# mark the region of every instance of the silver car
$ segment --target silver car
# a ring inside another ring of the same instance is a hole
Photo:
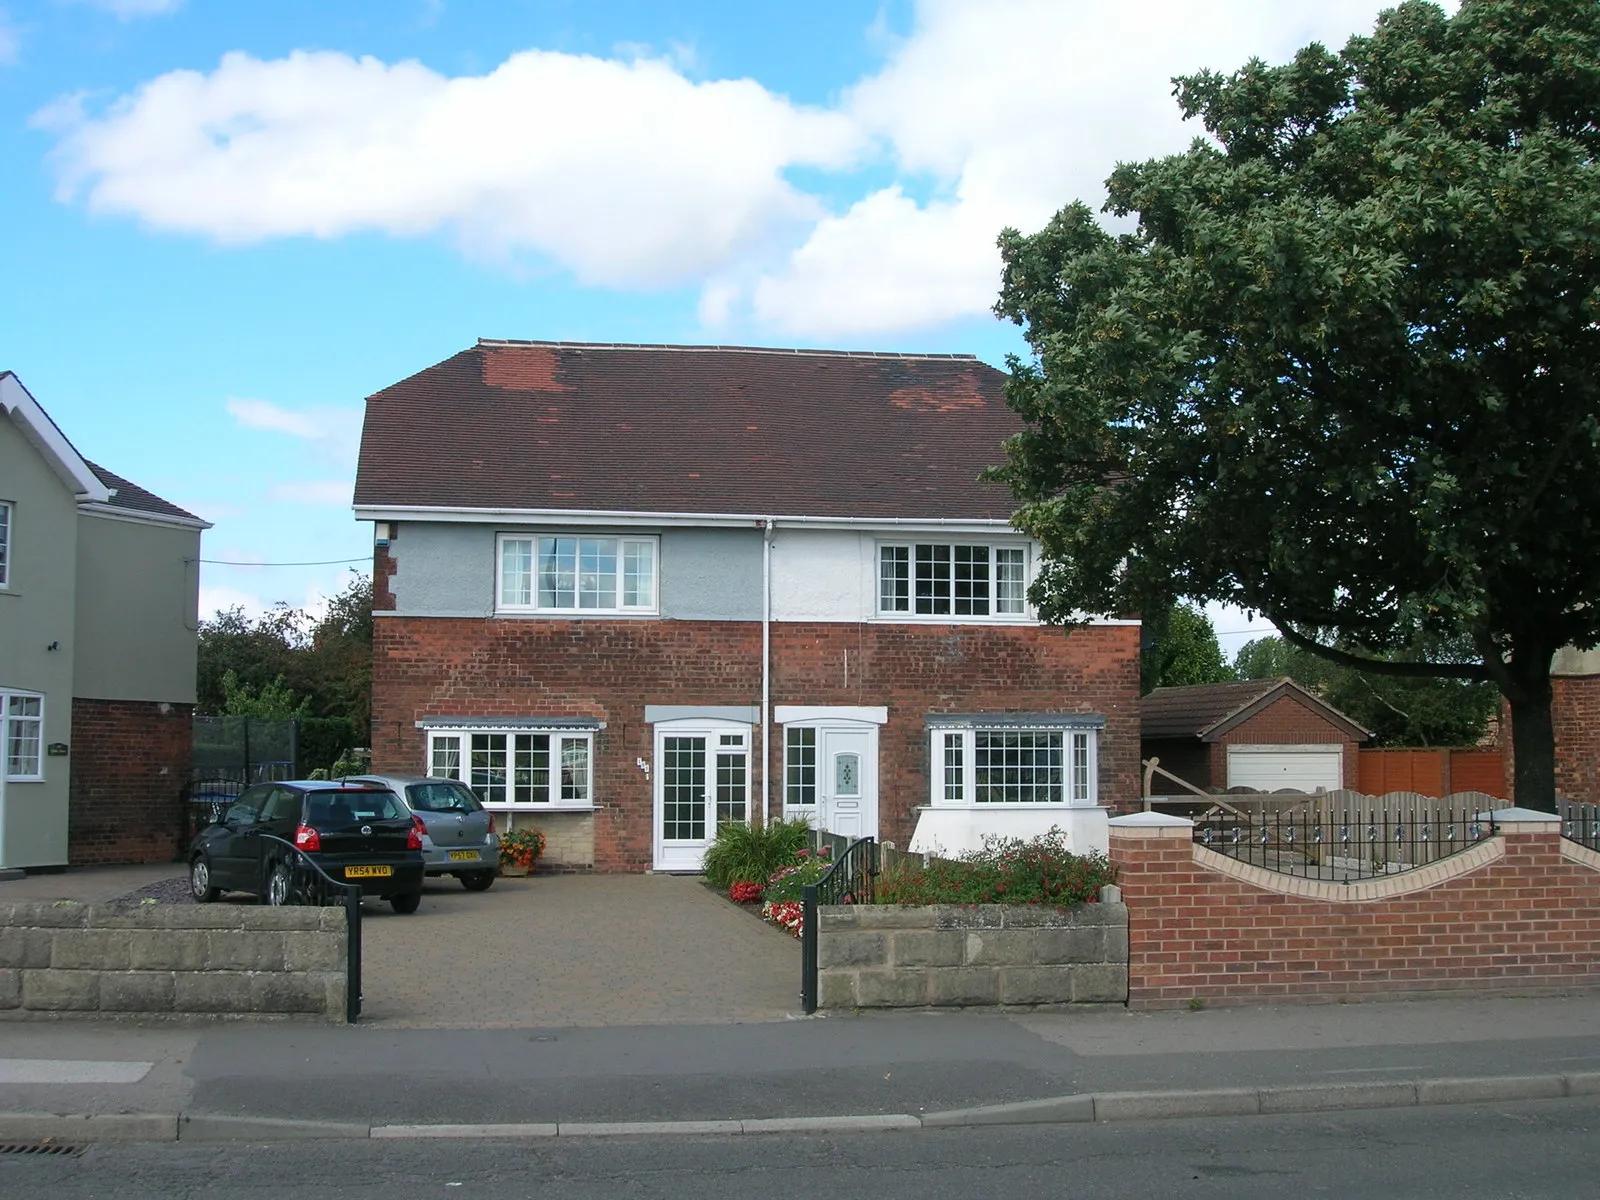
[[[423,823],[427,831],[421,842],[426,876],[455,875],[469,891],[483,891],[491,887],[498,872],[500,843],[492,816],[468,787],[453,778],[364,775],[351,777],[345,781],[375,784],[392,790]]]

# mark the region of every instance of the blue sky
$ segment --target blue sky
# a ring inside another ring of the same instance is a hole
[[[1032,230],[1075,197],[1097,205],[1114,162],[1180,149],[1199,131],[1178,121],[1168,79],[1206,66],[1232,70],[1253,55],[1279,61],[1313,38],[1335,45],[1368,28],[1381,5],[1370,0],[925,0],[815,0],[809,4],[418,0],[0,0],[0,369],[13,369],[86,455],[211,521],[205,557],[261,565],[367,558],[371,531],[352,520],[349,498],[363,397],[487,336],[605,341],[702,342],[975,353],[998,366],[1021,339],[988,314],[998,280],[994,236],[1006,224]],[[201,607],[312,604],[342,583],[344,565],[205,567]],[[1219,630],[1244,630],[1242,615],[1223,614]]]

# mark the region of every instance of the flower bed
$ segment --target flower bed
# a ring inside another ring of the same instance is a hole
[[[780,868],[769,877],[764,889],[762,917],[799,938],[803,932],[803,890],[806,885],[816,883],[834,865],[826,852],[818,853],[805,849],[798,852],[796,863]]]
[[[1036,904],[1062,908],[1077,903],[1096,903],[1102,887],[1116,883],[1116,867],[1101,854],[1078,855],[1066,849],[1066,836],[1060,829],[1055,829],[1028,840],[987,837],[982,848],[955,859],[933,859],[924,864],[900,865],[878,876],[875,902],[881,905],[917,905]]]

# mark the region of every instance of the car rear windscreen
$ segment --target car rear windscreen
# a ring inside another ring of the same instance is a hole
[[[397,797],[389,791],[343,791],[313,793],[307,798],[310,823],[317,826],[341,827],[366,821],[402,819],[407,815]]]
[[[408,785],[406,791],[408,801],[413,810],[440,813],[475,813],[481,809],[481,804],[471,790],[459,783],[445,782],[426,782]]]

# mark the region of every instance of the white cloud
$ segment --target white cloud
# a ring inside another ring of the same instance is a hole
[[[108,13],[122,20],[130,20],[138,18],[171,14],[181,7],[185,0],[69,0],[69,2],[76,3]]]
[[[0,66],[14,65],[18,60],[20,41],[19,34],[5,9],[0,9]]]
[[[913,33],[896,47],[883,69],[848,91],[843,110],[887,144],[902,177],[931,182],[933,198],[916,204],[897,186],[868,196],[840,215],[823,219],[781,267],[764,274],[752,288],[756,319],[790,333],[827,335],[913,328],[986,313],[997,296],[1001,265],[995,241],[1003,226],[1036,229],[1069,200],[1082,199],[1097,209],[1104,199],[1103,182],[1117,163],[1180,150],[1204,130],[1180,121],[1169,78],[1203,68],[1234,70],[1253,55],[1282,60],[1317,37],[1337,48],[1354,32],[1369,30],[1382,0],[1218,0],[1202,6],[1187,0],[1132,0],[1063,4],[1056,0],[923,0]]]
[[[361,409],[328,407],[291,410],[265,400],[248,398],[228,398],[224,407],[244,428],[287,435],[311,443],[324,460],[353,468],[358,448],[363,414]]]
[[[135,215],[155,228],[201,234],[229,244],[300,235],[329,238],[370,229],[408,237],[445,229],[476,255],[500,256],[531,251],[570,269],[584,282],[625,286],[658,285],[700,277],[756,244],[779,223],[814,220],[820,207],[782,177],[789,166],[843,167],[860,144],[854,124],[842,115],[797,107],[748,79],[694,83],[660,60],[620,61],[536,51],[516,54],[485,76],[446,78],[419,64],[302,51],[272,62],[230,53],[211,74],[177,70],[153,80],[96,115],[79,115],[57,104],[35,120],[64,134],[54,153],[61,199],[83,198],[93,212]]]

